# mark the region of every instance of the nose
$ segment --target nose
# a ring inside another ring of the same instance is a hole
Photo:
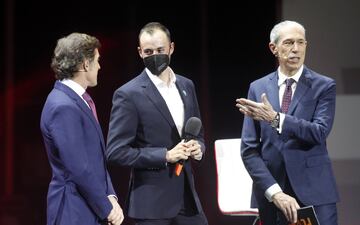
[[[298,51],[299,47],[299,43],[295,42],[294,43],[292,50],[293,51]]]

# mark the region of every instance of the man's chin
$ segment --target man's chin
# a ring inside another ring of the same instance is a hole
[[[292,69],[293,70],[298,70],[302,65],[302,63],[300,62],[288,62],[288,67]]]
[[[93,87],[97,86],[97,81],[93,82],[89,85],[89,87]]]

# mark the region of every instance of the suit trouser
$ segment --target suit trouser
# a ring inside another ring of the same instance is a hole
[[[180,212],[175,218],[165,219],[149,219],[143,220],[135,219],[136,223],[136,225],[208,225],[207,219],[206,218],[203,212],[200,213],[195,215],[182,215]]]
[[[174,218],[156,219],[135,219],[136,223],[136,225],[208,225],[208,223],[205,215],[203,211],[198,212],[196,208],[196,204],[191,191],[190,186],[188,182],[186,177],[184,177],[184,196],[181,210],[180,211]]]
[[[263,207],[259,206],[259,210],[260,218],[262,222],[262,225],[287,225],[289,224],[286,219],[283,213],[276,207],[274,203],[264,200],[263,203]],[[337,210],[336,203],[314,206],[314,209],[317,215],[320,225],[338,225],[337,218]],[[283,192],[295,198],[299,205],[301,207],[305,206],[299,200],[295,194],[286,175],[284,188]]]

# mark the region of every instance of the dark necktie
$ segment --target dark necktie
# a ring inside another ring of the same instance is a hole
[[[286,78],[285,84],[286,82],[286,87],[284,93],[281,106],[281,112],[286,114],[287,113],[291,102],[292,96],[292,89],[291,87],[295,80],[291,78],[287,79]]]
[[[98,119],[96,109],[95,104],[90,95],[86,92],[81,96],[84,98],[84,99],[88,104],[89,105],[92,112],[96,120],[98,121]]]

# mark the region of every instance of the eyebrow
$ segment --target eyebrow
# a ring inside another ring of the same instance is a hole
[[[163,46],[159,46],[161,47],[151,48],[144,48],[144,50],[154,50],[166,48]]]

